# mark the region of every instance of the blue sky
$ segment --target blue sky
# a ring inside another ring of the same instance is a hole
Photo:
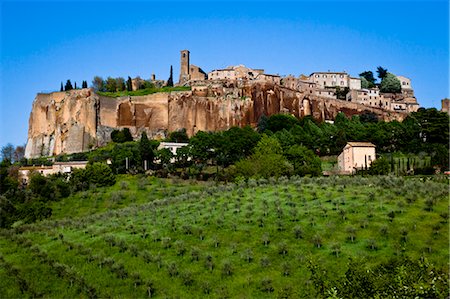
[[[81,86],[82,80],[92,81],[93,76],[140,76],[148,79],[153,72],[160,79],[168,79],[170,66],[174,65],[174,78],[178,78],[180,49],[191,50],[191,62],[207,71],[241,63],[254,68],[263,68],[269,73],[284,75],[309,74],[314,71],[346,71],[355,76],[366,70],[374,71],[381,65],[393,73],[410,77],[419,103],[424,107],[440,107],[440,100],[449,95],[449,1],[384,1],[304,1],[270,2],[246,1],[156,2],[80,1],[74,2],[6,1],[0,2],[1,23],[0,124],[0,146],[10,143],[17,145],[26,144],[29,114],[36,93],[59,90],[60,83],[69,79]]]

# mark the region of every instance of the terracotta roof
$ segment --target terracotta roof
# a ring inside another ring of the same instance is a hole
[[[348,145],[355,147],[376,147],[373,143],[369,142],[347,142],[347,146]]]

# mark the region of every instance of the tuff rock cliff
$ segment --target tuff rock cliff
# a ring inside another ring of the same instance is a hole
[[[98,95],[90,89],[73,90],[68,92],[56,92],[48,94],[38,94],[34,100],[29,122],[28,140],[25,154],[28,158],[86,151],[92,148],[106,144],[110,139],[110,133],[115,129],[128,127],[135,138],[139,137],[142,131],[146,131],[149,137],[158,138],[164,137],[167,132],[185,128],[190,136],[199,131],[208,131],[225,130],[233,126],[256,125],[262,114],[267,116],[278,113],[288,113],[298,117],[310,115],[319,120],[333,120],[340,111],[348,116],[370,112],[374,113],[382,120],[401,120],[406,117],[405,113],[391,112],[350,102],[328,99],[311,95],[269,83],[253,83],[238,87],[230,85],[193,86],[191,91],[152,94],[144,96],[131,96],[112,98]]]

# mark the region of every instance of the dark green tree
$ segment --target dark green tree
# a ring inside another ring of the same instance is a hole
[[[388,159],[383,157],[379,157],[379,158],[373,161],[372,162],[369,169],[369,173],[375,175],[384,175],[389,174],[390,170],[390,163]]]
[[[394,75],[390,73],[387,73],[380,83],[380,92],[385,93],[400,93],[401,91],[401,83],[399,79]]]
[[[375,87],[375,79],[372,71],[367,71],[360,73],[359,76],[364,78],[366,79],[368,83],[368,87],[366,88],[371,88]]]
[[[169,78],[167,82],[167,86],[172,87],[174,83],[173,82],[173,68],[171,64],[170,70],[170,74]]]
[[[294,116],[287,114],[274,114],[269,117],[267,121],[267,129],[273,132],[275,132],[279,131],[283,129],[287,129],[288,130],[295,126],[299,124],[299,121]]]
[[[133,141],[133,138],[128,128],[125,128],[121,130],[113,130],[111,133],[111,140],[117,143],[122,143],[130,141]]]
[[[127,92],[128,91],[132,91],[132,80],[130,76],[129,75],[126,83]]]
[[[104,163],[96,162],[92,164],[88,164],[88,165],[85,170],[86,170],[86,177],[89,182],[99,187],[104,186],[110,186],[115,184],[115,177],[110,167]]]
[[[170,132],[168,137],[166,141],[180,143],[185,143],[189,142],[189,138],[188,136],[185,128],[183,128],[181,129],[176,131]]]
[[[105,86],[105,90],[109,92],[116,92],[118,90],[117,81],[115,78],[109,77],[106,80]]]
[[[294,173],[301,176],[310,175],[314,176],[318,176],[322,175],[321,161],[319,157],[314,154],[315,153],[304,146],[295,145],[288,149],[285,155],[288,161],[292,164],[294,169]]]
[[[152,145],[147,136],[146,132],[145,131],[141,133],[141,138],[139,142],[139,149],[140,157],[142,162],[145,163],[144,161],[147,161],[148,168],[149,167],[153,164],[154,156],[154,149]]]
[[[122,91],[126,90],[126,87],[124,78],[120,77],[116,78],[117,91]]]
[[[377,66],[377,70],[378,78],[381,80],[383,80],[386,76],[388,74],[388,70],[380,66],[378,68]]]
[[[65,86],[64,90],[67,91],[72,90],[73,88],[72,84],[70,80],[67,80]]]
[[[88,88],[87,83],[87,81],[83,80],[82,83],[82,88]]]
[[[165,169],[166,169],[170,170],[171,164],[171,160],[173,157],[174,156],[172,152],[167,148],[162,148],[156,152],[156,159],[159,160],[160,165]]]
[[[257,126],[257,130],[259,133],[263,133],[267,128],[268,124],[268,119],[266,115],[264,114],[262,114],[259,119],[258,122]]]
[[[60,92],[64,91],[63,83],[61,81]]]

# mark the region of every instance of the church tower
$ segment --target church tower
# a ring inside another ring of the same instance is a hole
[[[183,84],[184,83],[190,79],[190,73],[189,75],[190,65],[189,58],[190,52],[187,50],[182,50],[181,53],[181,60],[180,73],[179,84]]]

